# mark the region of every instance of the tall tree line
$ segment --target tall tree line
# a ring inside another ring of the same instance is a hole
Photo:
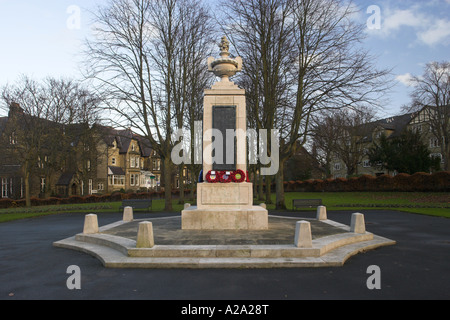
[[[136,129],[150,141],[152,147],[162,159],[163,164],[165,195],[165,210],[172,210],[171,198],[173,165],[171,161],[171,154],[174,146],[177,142],[175,137],[178,128],[193,127],[193,123],[200,115],[198,111],[200,105],[199,98],[208,81],[208,75],[205,71],[207,58],[210,53],[212,38],[212,25],[209,11],[203,2],[196,0],[118,0],[98,9],[95,21],[95,38],[87,42],[87,76],[99,85],[98,89],[107,102],[107,108],[115,118],[118,125],[126,123]]]
[[[4,86],[2,90],[2,101],[1,108],[8,113],[8,122],[4,125],[1,144],[2,160],[5,164],[20,165],[24,186],[24,194],[27,206],[31,205],[31,194],[30,185],[33,177],[44,175],[48,184],[54,174],[61,174],[61,168],[66,167],[72,155],[71,150],[74,136],[71,132],[71,125],[81,125],[86,128],[79,138],[87,143],[93,141],[92,137],[95,133],[91,130],[92,125],[100,121],[100,114],[98,108],[102,100],[78,81],[71,79],[59,79],[50,77],[43,80],[37,80],[23,75],[16,83]],[[49,188],[42,188],[43,193],[48,195]],[[85,163],[88,159],[83,159]]]
[[[231,0],[223,4],[226,8],[224,21],[228,22],[224,28],[224,32],[228,33],[238,53],[245,62],[244,70],[241,81],[247,90],[249,111],[257,125],[257,129],[278,129],[280,134],[279,139],[280,163],[278,172],[275,176],[276,184],[276,208],[285,208],[283,177],[283,168],[285,161],[295,153],[297,148],[305,144],[311,132],[312,119],[319,111],[341,108],[355,108],[363,105],[373,107],[379,104],[379,97],[386,90],[388,70],[378,70],[375,66],[375,59],[366,51],[361,48],[360,43],[364,38],[365,24],[358,24],[352,16],[357,12],[352,3],[336,0],[257,0],[253,1]],[[266,202],[270,202],[270,182],[272,177],[266,177]]]

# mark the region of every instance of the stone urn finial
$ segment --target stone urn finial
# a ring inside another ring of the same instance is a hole
[[[230,44],[226,36],[223,36],[219,45],[220,51],[220,58],[216,59],[213,57],[208,58],[208,70],[216,75],[216,76],[221,78],[221,82],[229,82],[229,77],[231,77],[242,70],[242,60],[240,57],[230,58],[229,46]]]
[[[229,42],[226,36],[223,36],[219,45],[219,47],[221,51],[220,56],[223,58],[228,58],[230,54],[229,51]]]

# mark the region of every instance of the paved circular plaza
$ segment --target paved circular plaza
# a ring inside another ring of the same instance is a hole
[[[126,300],[130,299],[161,300],[269,300],[330,299],[450,299],[450,293],[450,219],[425,216],[395,211],[386,211],[364,210],[367,231],[396,241],[395,245],[373,250],[353,256],[341,267],[308,268],[224,269],[127,269],[105,268],[98,259],[80,252],[54,247],[53,242],[81,232],[83,227],[84,214],[61,214],[0,224],[0,298],[5,300],[18,299],[103,299]],[[81,290],[68,290],[67,283],[69,276],[67,268],[73,265],[79,266],[81,274]],[[367,271],[374,265],[379,267],[381,275],[381,289],[368,289],[367,282],[371,274]],[[103,213],[98,215],[100,225],[106,225],[122,219],[120,213]],[[329,219],[345,224],[349,223],[352,212],[328,212]],[[315,213],[282,213],[282,215],[298,218],[314,218]],[[136,219],[167,217],[167,214],[135,214]]]

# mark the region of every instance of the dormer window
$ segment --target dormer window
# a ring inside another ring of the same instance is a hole
[[[13,145],[17,144],[17,141],[15,132],[13,131],[10,136],[10,144]]]

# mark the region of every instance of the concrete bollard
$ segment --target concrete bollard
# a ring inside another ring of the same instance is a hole
[[[153,227],[151,222],[146,221],[144,222],[139,223],[139,228],[137,238],[136,247],[139,248],[151,248],[154,246],[154,242]]]
[[[317,210],[317,214],[316,216],[317,220],[327,220],[327,211],[325,206],[318,206]]]
[[[125,207],[123,213],[123,221],[129,222],[133,221],[133,208],[131,207]]]
[[[312,248],[312,240],[311,227],[309,222],[305,221],[299,221],[296,223],[295,240],[295,246],[299,248]]]
[[[95,234],[99,232],[98,221],[97,215],[93,214],[89,214],[85,216],[84,226],[83,233],[86,234]]]
[[[353,213],[351,218],[351,222],[350,231],[351,232],[362,234],[366,232],[365,228],[365,224],[364,215],[360,213]]]

